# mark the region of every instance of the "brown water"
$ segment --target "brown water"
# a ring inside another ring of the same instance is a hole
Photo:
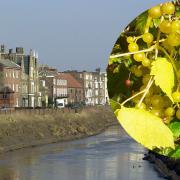
[[[48,145],[34,148],[24,149],[12,152],[5,153],[0,155],[0,180],[162,180],[153,169],[152,165],[147,162],[142,160],[145,149],[130,138],[124,133],[121,131],[119,126],[109,128],[106,132],[99,135],[79,140]]]

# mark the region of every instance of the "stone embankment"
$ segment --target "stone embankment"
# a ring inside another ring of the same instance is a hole
[[[92,107],[86,108],[82,110],[77,113],[71,110],[65,111],[64,110],[51,112],[51,111],[41,114],[30,112],[32,113],[24,112],[25,111],[17,112],[13,112],[9,114],[0,114],[0,152],[4,152],[12,150],[16,150],[22,148],[35,146],[45,144],[81,138],[97,134],[105,130],[108,126],[117,124],[117,121],[115,117],[113,112],[109,106],[98,106],[96,107]]]

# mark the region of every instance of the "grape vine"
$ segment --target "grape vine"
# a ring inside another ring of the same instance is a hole
[[[180,73],[180,8],[179,1],[174,1],[172,2],[166,2],[151,8],[140,15],[127,26],[116,42],[109,59],[107,70],[108,78],[108,90],[111,105],[120,123],[131,136],[146,147],[155,151],[161,154],[176,158],[180,158]]]

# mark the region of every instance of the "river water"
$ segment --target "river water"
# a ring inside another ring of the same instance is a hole
[[[40,146],[42,147],[29,148],[6,153],[0,155],[0,180],[162,180],[153,169],[152,165],[142,159],[145,152],[145,149],[140,145],[135,142],[122,131],[119,126],[110,127],[110,128],[103,133],[99,135],[79,140],[48,145]]]

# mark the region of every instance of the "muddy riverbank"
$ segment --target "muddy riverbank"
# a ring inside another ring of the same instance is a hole
[[[101,132],[106,129],[109,125],[117,124],[117,121],[110,107],[108,106],[99,106],[97,107],[87,108],[77,113],[71,112],[65,112],[59,111],[53,114],[51,113],[47,113],[43,115],[33,114],[34,113],[28,114],[22,112],[20,113],[15,113],[3,115],[0,115],[0,153],[4,152],[17,149],[51,143],[76,139],[85,137],[97,134]]]
[[[149,161],[149,162],[153,164],[154,168],[158,171],[159,175],[165,179],[175,180],[179,180],[180,178],[180,159],[174,159],[161,155],[158,154],[152,151],[149,151],[149,153],[145,155],[144,159]]]

